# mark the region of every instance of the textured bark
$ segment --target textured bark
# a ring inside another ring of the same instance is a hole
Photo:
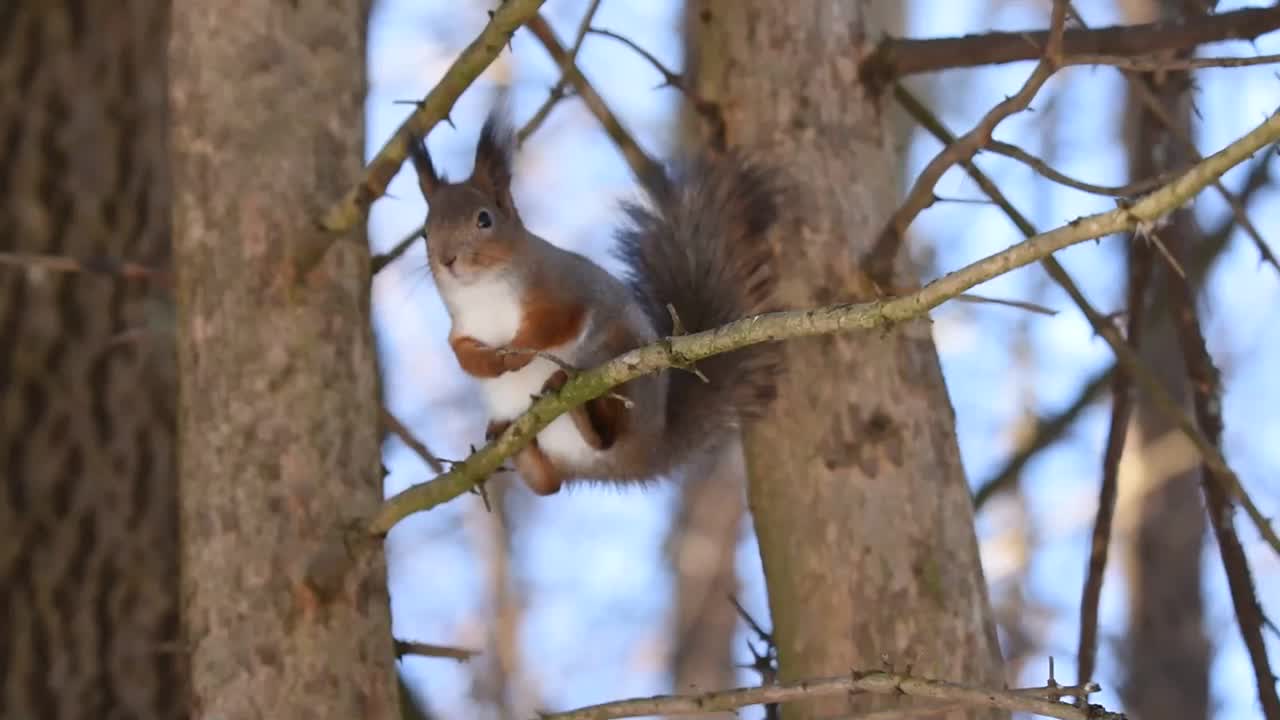
[[[1000,656],[978,556],[971,509],[954,434],[954,420],[927,322],[915,322],[891,332],[788,342],[785,352],[789,370],[771,419],[747,430],[749,501],[759,538],[783,680],[881,667],[885,660],[920,675],[983,684],[1003,684]],[[730,146],[747,146],[781,166],[800,189],[796,221],[776,238],[784,258],[781,302],[791,308],[821,305],[864,294],[853,262],[880,230],[896,202],[891,143],[875,100],[864,94],[856,79],[857,60],[882,31],[870,2],[779,3],[753,0],[731,3],[697,0],[690,9],[689,28],[695,40],[689,68],[698,93],[722,106]],[[784,718],[816,717],[906,700],[902,698],[870,699],[859,697],[783,707]]]
[[[1201,493],[1199,468],[1188,467],[1173,473],[1163,470],[1156,446],[1178,432],[1171,419],[1140,393],[1128,450],[1134,454],[1135,473],[1127,479],[1139,483],[1145,492],[1136,509],[1137,514],[1129,573],[1129,630],[1124,651],[1127,678],[1122,689],[1126,707],[1138,720],[1175,717],[1193,720],[1210,717],[1209,676],[1211,649],[1204,629],[1204,604],[1201,589],[1201,564],[1206,528],[1206,517]],[[1183,144],[1138,98],[1132,88],[1126,101],[1131,178],[1145,178],[1183,166],[1190,161]],[[1141,352],[1146,363],[1180,402],[1189,403],[1190,391],[1178,341],[1169,312],[1147,313],[1156,320],[1145,331]],[[1183,133],[1190,131],[1192,114],[1190,76],[1181,72],[1148,75],[1139,80],[1152,90]],[[1145,22],[1181,18],[1184,12],[1201,14],[1205,8],[1180,0],[1125,0],[1124,6],[1129,22]],[[1172,215],[1172,222],[1158,231],[1159,241],[1172,249],[1194,246],[1200,235],[1192,212],[1185,208]],[[1157,253],[1150,287],[1163,288],[1170,269],[1162,254]]]
[[[183,716],[184,658],[178,641],[177,516],[174,445],[173,350],[171,335],[133,332],[147,324],[154,298],[143,283],[95,275],[55,274],[0,266],[0,646],[0,715],[51,720],[130,718],[171,720]],[[65,255],[88,259],[108,256],[164,266],[170,253],[164,44],[169,29],[167,1],[9,0],[0,4],[0,218],[0,251]]]
[[[182,560],[184,616],[198,716],[213,718],[392,718],[398,713],[383,555],[344,541],[352,520],[373,511],[381,499],[376,369],[369,317],[369,261],[362,230],[335,244],[317,265],[305,269],[296,259],[321,240],[316,218],[361,172],[367,0],[313,3],[248,0],[236,3],[177,3],[171,52],[175,163],[175,244],[179,334]]]

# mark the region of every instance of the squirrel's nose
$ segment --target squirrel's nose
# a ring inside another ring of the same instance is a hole
[[[451,270],[456,260],[456,255],[452,255],[442,259],[442,265],[447,269]]]

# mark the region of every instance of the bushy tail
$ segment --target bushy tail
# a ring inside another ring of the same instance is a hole
[[[768,235],[778,221],[785,201],[777,172],[751,162],[736,153],[703,156],[662,176],[644,182],[651,206],[629,203],[623,207],[630,224],[619,231],[617,253],[630,269],[629,284],[662,335],[672,334],[673,320],[667,307],[670,303],[687,333],[704,331],[750,315],[772,310],[777,268]],[[686,464],[701,452],[712,451],[742,419],[758,416],[776,396],[775,380],[781,355],[775,345],[756,345],[698,361],[697,368],[710,382],[706,383],[690,372],[675,369],[670,373],[665,448],[670,467]]]

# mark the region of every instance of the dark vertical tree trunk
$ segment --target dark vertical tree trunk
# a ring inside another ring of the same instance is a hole
[[[358,178],[361,170],[367,0],[309,3],[250,0],[236,3],[176,3],[171,54],[176,190],[175,236],[179,345],[184,607],[196,706],[204,718],[390,718],[398,715],[383,556],[346,536],[351,522],[375,510],[381,498],[376,368],[368,310],[370,267],[362,230],[339,240],[310,268],[303,261],[324,239],[316,224],[322,210]]]
[[[132,718],[170,720],[184,716],[185,656],[178,641],[178,559],[172,335],[150,326],[159,299],[145,282],[95,274],[68,274],[0,265],[0,609],[0,713],[6,718],[52,720]],[[168,264],[170,235],[166,93],[166,47],[169,10],[168,1],[7,0],[0,4],[0,210],[0,252],[62,255],[88,260],[121,258],[162,268]]]
[[[1141,484],[1129,574],[1129,631],[1124,654],[1127,677],[1123,689],[1127,709],[1141,720],[1174,717],[1196,720],[1209,717],[1209,672],[1211,649],[1205,633],[1201,573],[1206,521],[1198,468],[1191,464],[1171,471],[1157,448],[1175,438],[1186,448],[1172,420],[1140,394],[1129,451],[1136,453],[1134,480]],[[1138,89],[1131,88],[1126,102],[1129,125],[1130,177],[1143,178],[1184,167],[1190,160],[1180,133],[1190,133],[1192,116],[1190,76],[1185,71],[1144,75],[1137,81],[1150,90],[1178,126],[1170,129],[1142,103]],[[1184,365],[1170,312],[1147,312],[1154,322],[1144,331],[1141,352],[1147,364],[1180,401],[1188,404],[1190,395]],[[1127,17],[1134,23],[1184,18],[1184,14],[1204,14],[1184,0],[1125,0]],[[1158,241],[1177,253],[1198,243],[1200,234],[1191,210],[1176,211],[1170,223],[1156,232]],[[1167,285],[1166,274],[1172,271],[1162,252],[1155,252],[1151,286],[1158,293]],[[1148,242],[1142,237],[1130,242]]]
[[[760,543],[783,679],[882,668],[885,660],[921,675],[1000,686],[1003,682],[1000,656],[977,551],[972,512],[954,434],[954,420],[927,322],[920,321],[889,332],[791,342],[784,348],[789,369],[771,420],[748,430],[749,501]],[[697,92],[722,107],[728,144],[749,147],[782,166],[801,191],[796,222],[778,235],[784,257],[781,299],[788,308],[810,307],[866,295],[855,264],[896,204],[894,160],[878,102],[864,93],[855,72],[864,51],[882,32],[871,2],[818,1],[789,3],[743,0],[731,3],[697,0],[690,7],[691,71]],[[793,705],[782,709],[787,718],[824,717],[904,699],[859,697]]]

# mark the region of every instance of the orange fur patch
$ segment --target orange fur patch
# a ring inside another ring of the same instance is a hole
[[[529,289],[523,297],[523,314],[520,325],[510,346],[517,348],[540,350],[548,350],[575,339],[581,331],[586,317],[586,309],[581,305],[560,302],[550,294],[538,289]]]
[[[508,362],[521,357],[504,354],[497,349],[468,336],[450,336],[449,342],[460,365],[465,372],[474,377],[483,378],[492,378],[500,376],[509,369]],[[526,356],[525,365],[533,356]]]

